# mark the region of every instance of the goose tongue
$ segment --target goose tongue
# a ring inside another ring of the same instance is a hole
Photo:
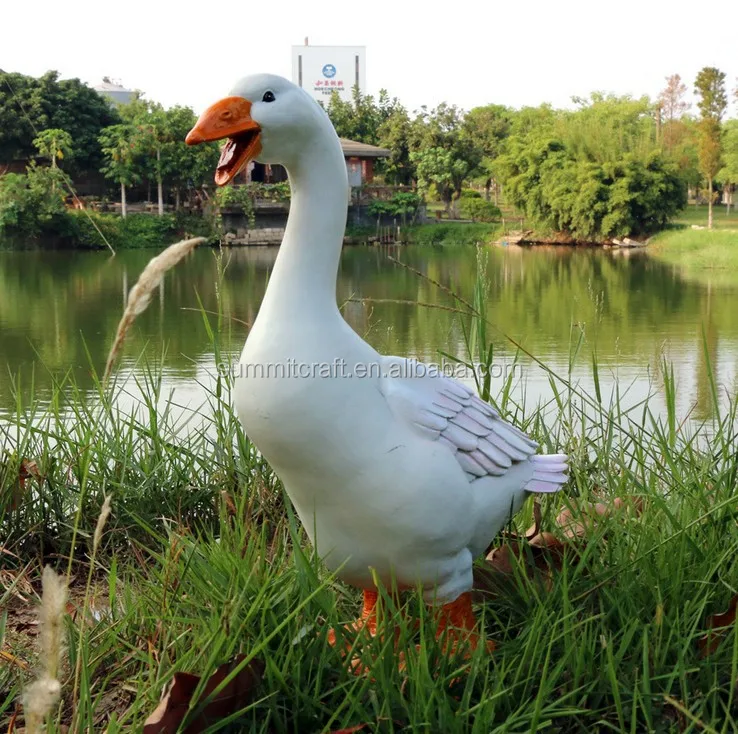
[[[228,167],[236,154],[238,146],[238,141],[233,138],[228,138],[227,142],[222,151],[217,165],[217,169],[220,170]]]

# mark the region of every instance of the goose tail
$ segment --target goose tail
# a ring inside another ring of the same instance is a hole
[[[554,455],[536,455],[529,458],[534,470],[532,477],[524,487],[525,491],[533,493],[554,493],[560,490],[568,479],[568,456],[564,454],[556,454]]]

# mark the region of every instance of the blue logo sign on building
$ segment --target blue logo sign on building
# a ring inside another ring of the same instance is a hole
[[[323,76],[329,79],[333,78],[337,72],[336,67],[332,64],[325,64],[322,69]]]

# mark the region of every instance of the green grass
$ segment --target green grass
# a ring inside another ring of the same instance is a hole
[[[708,220],[708,209],[707,205],[688,205],[677,217],[674,221],[674,224],[682,224],[688,226],[696,225],[706,227]],[[738,229],[738,211],[732,209],[727,215],[725,206],[719,205],[713,206],[713,225],[715,229]]]
[[[491,242],[495,239],[501,228],[501,224],[471,223],[445,221],[437,223],[422,225],[416,225],[405,228],[404,232],[410,244],[427,245],[441,245],[448,246],[453,245],[486,244]]]
[[[661,233],[654,238],[647,249],[649,255],[660,261],[678,268],[685,275],[690,278],[714,284],[731,285],[738,285],[738,228],[734,230],[712,230],[672,229]]]
[[[728,216],[724,206],[715,206],[713,212],[714,230],[700,229],[692,229],[692,226],[707,227],[708,207],[689,205],[678,217],[671,228],[660,233],[652,239],[647,250],[648,255],[664,263],[678,268],[685,277],[713,285],[738,286],[738,213],[733,209]]]
[[[38,238],[25,236],[24,233],[5,230],[0,231],[0,249],[20,249],[32,246],[39,242],[78,249],[106,249],[106,240],[114,249],[131,248],[160,248],[162,242],[177,236],[205,236],[213,242],[217,241],[212,223],[209,218],[195,214],[167,213],[160,217],[156,215],[143,213],[133,213],[124,218],[117,214],[75,210],[66,210],[41,232]]]
[[[65,214],[68,223],[63,235],[65,243],[76,248],[100,249],[106,247],[100,231],[114,249],[127,248],[152,248],[161,247],[161,243],[178,235],[204,236],[213,237],[213,225],[207,218],[197,215],[167,213],[160,217],[152,214],[130,214],[124,218],[116,214],[68,210]]]
[[[738,634],[731,628],[714,654],[701,658],[698,645],[710,614],[723,611],[738,588],[737,480],[738,464],[737,405],[726,405],[712,382],[716,418],[694,432],[675,412],[673,373],[666,364],[660,376],[667,398],[667,415],[659,418],[647,403],[630,410],[568,388],[569,375],[551,376],[552,401],[542,406],[513,402],[508,384],[495,401],[502,412],[541,441],[546,451],[568,451],[572,457],[571,479],[563,494],[542,499],[543,527],[556,533],[553,517],[564,507],[636,496],[644,502],[643,514],[606,517],[589,531],[579,557],[568,555],[550,583],[517,570],[478,606],[486,631],[499,647],[492,656],[480,651],[469,661],[440,655],[424,606],[411,594],[403,611],[390,606],[387,623],[401,627],[399,648],[407,657],[407,671],[398,671],[398,652],[378,638],[362,646],[361,654],[372,675],[355,677],[340,654],[326,643],[327,628],[357,615],[358,593],[331,578],[312,555],[278,480],[245,438],[230,405],[229,384],[221,377],[209,392],[214,418],[186,438],[168,403],[157,409],[160,387],[156,365],[147,370],[141,384],[147,399],[137,419],[118,413],[108,392],[90,397],[63,380],[47,412],[19,403],[16,418],[3,426],[0,440],[7,449],[0,472],[0,566],[3,583],[22,574],[37,582],[44,561],[81,579],[75,598],[80,605],[91,554],[91,538],[104,495],[113,492],[113,513],[93,567],[98,616],[86,622],[83,612],[67,620],[69,667],[63,681],[64,703],[52,717],[50,731],[138,731],[176,671],[208,675],[237,651],[263,659],[266,669],[253,703],[227,729],[227,722],[208,731],[328,732],[368,722],[367,731],[476,732],[735,731],[737,726]],[[0,590],[0,648],[34,666],[34,641],[14,624],[20,602]],[[4,661],[0,669],[0,723],[7,723],[30,672]],[[490,357],[483,320],[472,317],[465,331],[470,354]],[[218,319],[203,317],[219,360],[221,342],[229,340]],[[40,478],[17,482],[22,457],[36,460]],[[574,331],[571,368],[586,346]],[[401,612],[421,615],[421,630],[413,632]],[[515,521],[523,529],[532,517],[530,504]],[[476,288],[472,303],[481,313],[484,288]],[[76,698],[73,673],[80,667]]]

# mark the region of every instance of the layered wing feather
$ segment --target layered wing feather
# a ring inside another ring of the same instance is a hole
[[[535,456],[539,445],[523,432],[503,419],[494,408],[480,399],[472,390],[456,380],[445,376],[416,360],[393,357],[382,357],[380,388],[395,415],[407,421],[417,432],[446,446],[452,453],[470,481],[487,476],[503,476],[516,463],[532,460],[535,470],[533,478],[525,487],[528,491],[541,492],[556,491],[566,481],[567,459],[565,455]]]

